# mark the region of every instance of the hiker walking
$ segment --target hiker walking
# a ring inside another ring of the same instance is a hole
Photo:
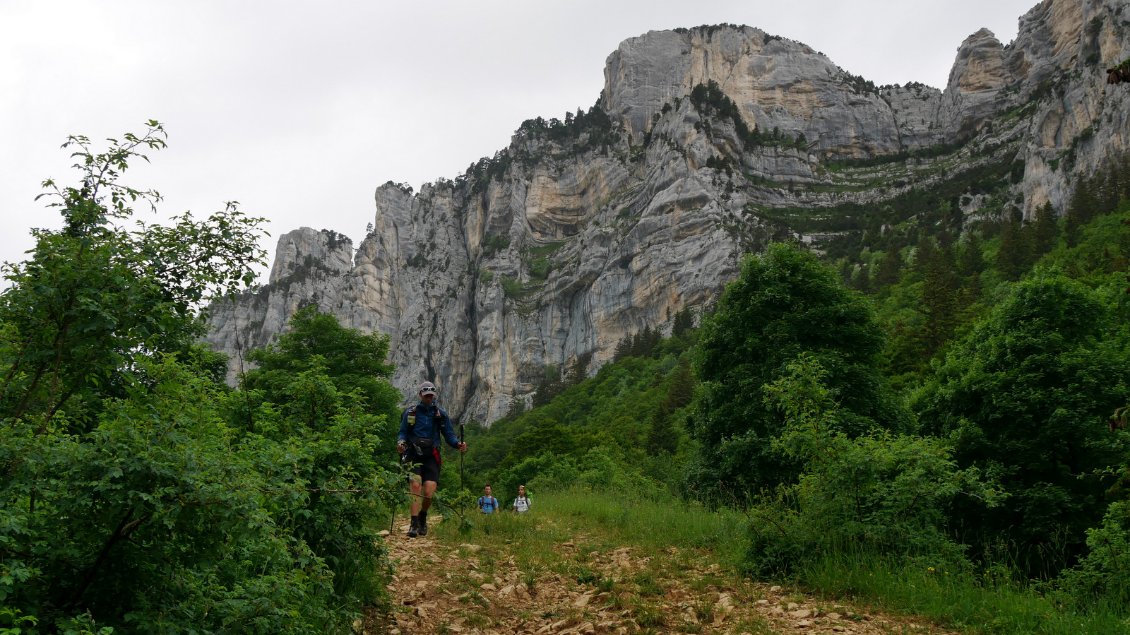
[[[450,446],[462,452],[466,451],[467,445],[456,437],[451,421],[446,412],[435,403],[437,393],[433,382],[423,382],[418,389],[419,402],[408,408],[402,413],[397,444],[397,450],[412,473],[409,479],[411,498],[410,508],[411,519],[408,537],[427,535],[427,513],[438,484],[441,463],[440,450],[441,434]]]
[[[480,511],[485,514],[490,514],[495,512],[499,507],[498,501],[492,494],[492,489],[490,485],[486,485],[484,488],[484,495],[479,497],[478,504]]]
[[[527,495],[525,485],[519,485],[518,490],[518,495],[512,503],[513,510],[518,513],[524,513],[529,511],[531,504],[530,500]]]

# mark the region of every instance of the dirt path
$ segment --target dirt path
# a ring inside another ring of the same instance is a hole
[[[398,635],[452,633],[572,634],[697,633],[871,634],[916,633],[935,635],[949,632],[912,619],[880,615],[807,596],[774,585],[753,583],[721,570],[718,565],[701,564],[693,552],[672,547],[665,553],[648,556],[628,547],[589,551],[582,535],[556,545],[554,557],[569,571],[519,567],[513,554],[495,544],[490,550],[474,543],[448,544],[433,537],[406,538],[407,521],[386,539],[397,570],[390,590],[395,608],[389,621],[369,617],[364,632]]]

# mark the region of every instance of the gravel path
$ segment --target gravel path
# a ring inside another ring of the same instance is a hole
[[[385,633],[392,635],[453,633],[564,634],[706,633],[861,634],[917,633],[935,635],[950,633],[916,619],[880,614],[801,594],[781,586],[751,582],[722,570],[717,564],[699,564],[695,554],[670,547],[666,553],[645,555],[628,546],[602,551],[585,551],[583,536],[556,545],[555,556],[561,561],[575,564],[584,576],[566,575],[550,570],[522,571],[511,554],[472,543],[448,544],[431,537],[408,539],[406,523],[386,539],[397,570],[390,589],[395,609],[389,620],[370,615],[361,630],[368,634]]]

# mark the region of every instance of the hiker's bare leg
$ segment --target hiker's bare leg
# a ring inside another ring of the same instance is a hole
[[[410,478],[409,484],[410,492],[410,515],[414,517],[418,515],[421,509],[423,492],[423,487],[420,480],[420,476],[413,474]],[[431,483],[433,494],[435,489],[435,483]],[[428,505],[430,506],[430,495],[429,493]]]
[[[425,481],[423,484],[423,488],[422,511],[427,512],[431,506],[432,498],[437,487],[437,482],[433,481]],[[416,512],[420,511],[418,508]]]

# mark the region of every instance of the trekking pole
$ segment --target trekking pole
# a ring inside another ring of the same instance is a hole
[[[464,453],[461,449],[460,454],[460,480],[461,486],[465,491],[466,489],[463,473],[463,459]],[[465,435],[464,425],[461,420],[459,425],[460,429],[459,438],[461,444],[464,443],[464,439]]]

